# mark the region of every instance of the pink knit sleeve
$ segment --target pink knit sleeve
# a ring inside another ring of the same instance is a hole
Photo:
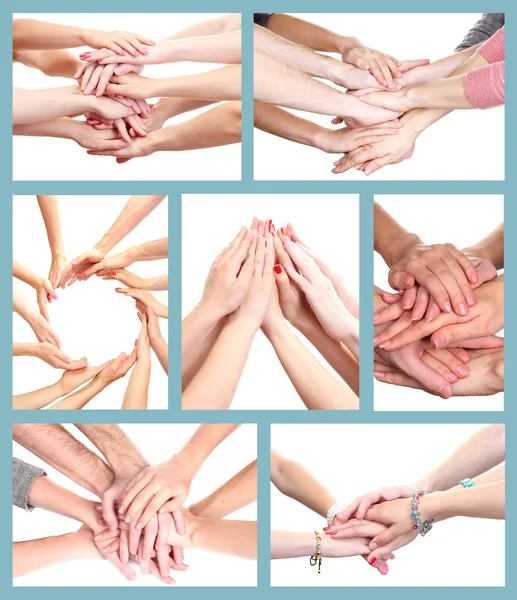
[[[477,50],[478,53],[485,58],[488,62],[493,63],[499,62],[505,60],[504,51],[504,27],[502,27]]]
[[[465,93],[468,99],[474,107],[481,109],[493,108],[504,104],[505,98],[505,85],[504,60],[469,71],[465,79],[464,86]]]

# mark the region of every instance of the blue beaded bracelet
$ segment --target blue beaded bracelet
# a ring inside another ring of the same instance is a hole
[[[466,478],[459,481],[459,485],[461,485],[466,488],[470,488],[475,486],[475,482],[471,479],[470,478]]]
[[[411,502],[411,517],[413,521],[413,530],[415,528],[422,537],[426,535],[432,528],[433,518],[429,518],[423,524],[420,518],[419,506],[421,497],[427,494],[427,492],[423,490],[416,490],[413,494]]]

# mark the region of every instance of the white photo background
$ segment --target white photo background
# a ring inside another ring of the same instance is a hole
[[[50,323],[62,341],[62,350],[73,359],[87,357],[89,365],[94,366],[116,357],[122,352],[130,353],[141,328],[134,299],[115,292],[116,287],[126,287],[118,281],[104,280],[93,275],[88,281],[76,281],[72,286],[57,290],[58,300],[48,305]],[[67,260],[73,259],[96,244],[120,214],[129,196],[70,196],[62,195],[58,197]],[[13,201],[13,257],[39,275],[48,277],[51,259],[46,232],[37,201],[36,196],[14,196]],[[18,394],[36,390],[55,383],[61,376],[61,371],[36,358],[26,357],[13,357],[13,393]],[[126,248],[168,236],[168,204],[166,199],[109,253],[118,253]],[[148,409],[167,409],[168,378],[155,355],[151,350],[151,371]],[[114,382],[86,404],[85,409],[120,409],[131,371],[124,377]],[[168,272],[168,261],[164,259],[135,263],[127,269],[143,277],[163,275]],[[38,342],[32,330],[20,316],[13,312],[13,342]],[[23,282],[13,278],[14,285],[37,307],[35,290]],[[168,319],[158,319],[164,340],[168,340]],[[168,291],[152,292],[163,304],[168,304]]]

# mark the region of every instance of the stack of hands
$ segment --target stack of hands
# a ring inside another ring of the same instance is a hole
[[[271,220],[260,220],[255,217],[249,228],[242,227],[236,237],[218,256],[211,267],[201,300],[183,322],[183,408],[228,408],[231,401],[254,336],[260,329],[271,343],[290,379],[308,408],[357,408],[357,396],[330,375],[287,326],[287,321],[310,339],[319,338],[323,354],[328,347],[338,348],[340,375],[348,368],[345,378],[354,392],[358,392],[359,333],[357,300],[347,291],[343,278],[334,271],[299,238],[291,224],[277,229]],[[235,388],[218,392],[217,358],[225,362],[224,375],[236,377]],[[218,341],[212,340],[209,356],[199,359],[200,345],[204,344],[213,331],[219,331]],[[241,361],[229,361],[230,348],[238,350]],[[204,395],[201,380],[210,384],[210,400]],[[311,387],[310,378],[321,385],[317,395]],[[201,322],[207,331],[194,334],[201,326],[196,324]]]
[[[424,390],[442,397],[488,395],[503,391],[504,361],[504,339],[495,335],[504,328],[504,274],[498,275],[494,265],[476,253],[474,249],[461,251],[451,244],[425,245],[418,240],[407,245],[390,266],[389,283],[398,293],[386,293],[378,288],[374,288],[375,365],[374,376],[380,381]]]

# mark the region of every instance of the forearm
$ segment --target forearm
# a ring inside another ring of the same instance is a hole
[[[228,409],[232,401],[249,354],[256,330],[254,325],[244,321],[235,320],[226,323],[206,360],[183,393],[182,400],[183,410],[202,409],[221,410]]]
[[[180,451],[180,455],[183,457],[185,464],[189,464],[193,476],[197,473],[207,458],[219,445],[223,441],[241,425],[238,424],[202,424],[196,430],[190,439]]]
[[[254,126],[263,131],[294,142],[324,150],[323,140],[326,134],[329,130],[308,120],[299,117],[288,111],[274,105],[256,101],[254,104]]]
[[[294,43],[260,26],[254,25],[254,47],[288,64],[293,68],[309,75],[326,79],[332,79],[332,65],[335,61],[335,59],[319,54],[305,45]]]
[[[162,195],[150,195],[136,196],[130,197],[120,214],[100,241],[96,244],[95,248],[106,254],[124,238],[146,217],[161,203],[166,196]]]
[[[310,322],[294,323],[294,325],[309,341],[320,353],[331,366],[343,379],[356,395],[359,396],[359,363],[350,350],[341,342],[330,337],[323,329],[317,320],[315,319]]]
[[[319,362],[305,345],[295,336],[286,323],[279,323],[278,325],[264,332],[272,345],[279,360],[301,399],[308,409],[321,410],[342,409],[358,409],[358,401],[357,396],[334,378]]]
[[[165,372],[168,374],[168,345],[165,341],[161,335],[157,336],[154,336],[150,338],[151,349],[153,350]]]
[[[322,83],[306,74],[294,69],[285,63],[258,49],[255,49],[254,96],[256,100],[267,103],[305,111],[328,115],[353,116],[357,114],[358,99]]]
[[[50,249],[53,258],[60,256],[65,257],[65,252],[62,229],[60,217],[59,206],[57,196],[45,195],[37,195],[37,199],[47,234]]]
[[[13,311],[17,313],[21,317],[30,324],[32,317],[36,311],[32,305],[24,295],[13,285]]]
[[[271,559],[279,559],[312,556],[316,554],[316,539],[314,533],[293,532],[281,531],[271,531]]]
[[[62,25],[29,19],[15,19],[13,22],[13,50],[50,49],[59,49],[79,47],[86,44],[86,39],[84,34],[86,30],[80,27]]]
[[[505,480],[469,488],[464,488],[431,494],[421,499],[420,511],[425,519],[432,517],[436,522],[455,517],[464,517],[494,519],[505,519]]]
[[[49,137],[75,140],[74,133],[81,125],[69,117],[62,117],[43,121],[24,124],[13,125],[13,135],[36,137]]]
[[[163,276],[158,276],[150,278],[144,279],[144,287],[142,288],[151,291],[163,291],[168,290],[168,275],[161,275]]]
[[[256,560],[257,554],[257,523],[248,521],[239,521],[199,518],[195,518],[193,523],[192,542],[192,546],[200,549],[227,555]]]
[[[57,384],[53,384],[34,391],[16,395],[13,396],[13,409],[20,410],[38,410],[48,405],[63,395],[60,386]]]
[[[237,30],[241,28],[241,14],[230,14],[201,22],[174,34],[166,39],[171,39],[169,40],[188,38],[203,36],[212,36],[228,32]]]
[[[19,260],[14,259],[12,272],[14,277],[26,283],[34,288],[36,287],[40,279],[41,278],[24,265],[18,261]]]
[[[148,261],[166,258],[168,257],[168,237],[144,243],[130,248],[125,251],[125,254],[131,261],[130,265],[136,262]],[[150,289],[149,287],[144,289]]]
[[[123,431],[119,425],[111,424],[74,424],[78,429],[95,445],[111,466],[116,475],[127,470],[127,465],[131,465],[131,469],[137,466],[144,468],[149,464],[144,457],[138,448]]]
[[[342,54],[347,48],[360,45],[355,38],[342,36],[335,33],[327,29],[301,19],[284,14],[274,14],[268,20],[267,29],[292,42],[305,45],[314,50],[320,52],[330,52]]]
[[[226,321],[219,317],[219,315],[210,308],[200,302],[186,318],[182,321],[182,389],[185,390],[205,362],[213,348],[219,336]]]
[[[229,102],[217,106],[187,121],[171,125],[148,134],[148,141],[150,153],[161,151],[181,151],[217,147],[241,142],[241,107],[240,102]]]
[[[336,498],[323,486],[305,469],[300,464],[295,461],[287,459],[273,450],[271,453],[271,481],[280,492],[300,503],[326,519],[329,510],[336,501]]]
[[[39,122],[66,116],[81,114],[92,108],[91,98],[80,93],[79,86],[74,85],[68,87],[39,90],[27,90],[19,88],[13,88],[13,125]]]
[[[150,372],[151,370],[150,355],[142,358],[139,357],[133,370],[125,393],[122,405],[122,409],[135,409],[140,410],[147,409],[148,399],[148,391],[150,380]]]
[[[257,496],[257,461],[255,460],[235,475],[229,480],[209,495],[189,507],[189,511],[196,516],[200,517],[216,519],[221,519],[247,505],[255,501]]]
[[[170,39],[162,43],[166,44],[166,59],[162,62],[172,62],[185,61],[215,63],[226,64],[241,64],[241,30],[230,31],[213,35],[176,39]]]
[[[504,268],[504,221],[493,231],[473,246],[466,249],[474,254],[491,262],[498,270]]]
[[[36,350],[39,344],[35,343],[27,343],[13,342],[13,356],[36,356]]]
[[[47,463],[86,489],[101,497],[103,492],[110,486],[114,478],[113,472],[103,461],[69,433],[63,426],[55,424],[14,424],[13,429],[13,439]]]
[[[504,461],[505,455],[505,426],[497,424],[486,426],[471,437],[463,444],[445,461],[421,479],[426,485],[425,489],[432,492],[448,490],[466,477],[472,478],[478,476]]]
[[[188,98],[161,98],[153,108],[160,116],[160,120],[162,124],[172,117],[205,107],[214,103],[214,101],[201,100]]]
[[[381,255],[388,267],[397,262],[400,256],[408,246],[419,242],[420,238],[415,234],[410,233],[399,224],[378,202],[374,202],[374,250]]]
[[[81,547],[76,542],[75,533],[69,533],[63,535],[13,543],[13,577],[19,577],[40,569],[63,562],[87,557]]]
[[[469,100],[465,92],[465,84],[466,74],[434,80],[412,86],[404,90],[406,94],[407,105],[409,109],[420,108],[443,109],[453,110],[454,109],[472,109],[476,107]]]
[[[222,101],[235,100],[240,100],[241,96],[241,65],[230,65],[224,67],[203,73],[163,79],[156,79],[154,84],[156,96],[168,96],[194,98],[204,100]]]
[[[58,402],[49,408],[49,410],[78,410],[83,408],[88,402],[102,391],[106,386],[94,378],[92,381],[82,388]]]
[[[17,51],[13,52],[13,61],[19,62],[25,65],[39,70],[48,76],[68,78],[72,79],[81,65],[81,61],[73,56],[71,53],[65,50],[27,50],[25,51]]]
[[[96,510],[96,502],[87,499],[74,493],[69,490],[58,485],[47,477],[37,477],[29,490],[28,503],[32,507],[44,509],[75,520],[87,525],[92,531],[97,532],[104,528],[98,522],[98,513]]]

